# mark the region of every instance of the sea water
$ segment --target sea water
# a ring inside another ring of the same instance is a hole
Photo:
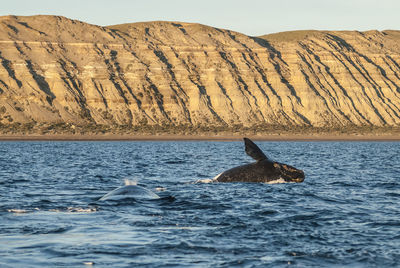
[[[245,154],[243,142],[213,142],[209,141],[152,142],[0,142],[0,267],[204,267],[400,267],[400,142],[256,142],[270,158],[304,170],[306,177],[304,183],[276,184],[228,183],[198,183],[211,179],[226,169],[254,161]],[[130,180],[160,196],[158,200],[144,200],[129,198],[103,202],[99,200],[103,195],[124,184],[124,180]]]

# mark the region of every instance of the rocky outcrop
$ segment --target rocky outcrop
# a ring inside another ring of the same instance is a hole
[[[315,31],[288,32],[258,37],[251,37],[236,32],[214,28],[198,24],[167,22],[137,23],[102,27],[55,16],[42,16],[24,17],[6,16],[0,18],[0,123],[4,125],[13,123],[54,124],[60,123],[137,126],[142,125],[231,126],[240,125],[245,127],[287,125],[318,127],[344,127],[349,125],[368,126],[400,126],[400,31],[341,32]]]

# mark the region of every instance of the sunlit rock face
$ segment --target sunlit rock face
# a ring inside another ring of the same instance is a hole
[[[203,125],[226,126],[241,125],[245,126],[260,125],[339,126],[354,125],[400,126],[400,31],[339,32],[309,31],[288,32],[258,37],[252,37],[232,31],[214,28],[198,24],[171,22],[159,22],[139,23],[102,27],[55,16],[41,16],[25,17],[5,16],[0,18],[0,123],[68,123],[81,124],[92,123],[108,125]]]

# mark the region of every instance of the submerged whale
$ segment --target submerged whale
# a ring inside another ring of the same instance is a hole
[[[149,200],[160,199],[160,196],[145,188],[137,185],[136,182],[133,182],[126,180],[125,185],[117,188],[106,194],[98,200],[100,201],[113,200],[119,200],[127,198],[131,198],[145,200]]]
[[[236,167],[223,172],[214,178],[212,182],[243,182],[266,183],[274,183],[297,182],[303,182],[305,178],[304,172],[289,165],[271,161],[254,142],[247,138],[244,138],[245,148],[245,152],[257,162]]]

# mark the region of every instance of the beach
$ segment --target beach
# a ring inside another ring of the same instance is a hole
[[[222,141],[229,141],[240,140],[244,137],[248,137],[254,140],[267,141],[400,141],[400,135],[398,134],[388,133],[390,134],[273,134],[269,135],[265,134],[256,135],[252,134],[248,135],[244,134],[221,135],[211,134],[186,135],[166,134],[155,135],[137,134],[63,134],[52,134],[42,135],[28,134],[30,135],[12,134],[0,135],[0,141],[192,141],[199,140]]]

